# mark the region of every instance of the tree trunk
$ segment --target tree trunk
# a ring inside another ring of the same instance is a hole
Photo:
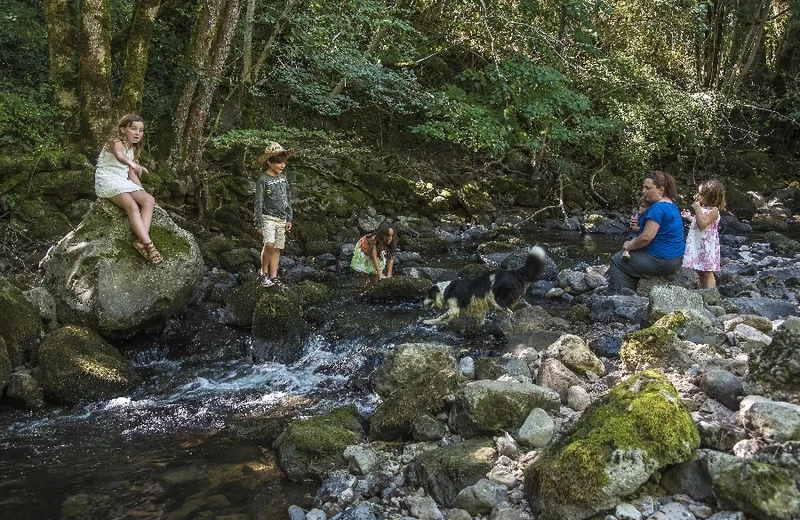
[[[770,12],[772,0],[762,0],[756,4],[756,10],[749,19],[749,28],[747,35],[739,48],[740,49],[736,61],[729,67],[728,74],[722,87],[723,92],[730,93],[737,91],[740,87],[744,79],[748,74],[758,54],[765,30],[765,22]]]
[[[81,126],[91,149],[98,149],[106,137],[111,124],[110,106],[111,102],[110,82],[111,64],[111,52],[110,15],[107,0],[80,0],[80,7],[79,83],[80,95]]]
[[[191,105],[194,99],[200,78],[204,73],[211,46],[216,36],[217,24],[224,0],[210,0],[209,2],[201,1],[198,6],[199,12],[191,36],[187,53],[187,73],[184,87],[176,105],[174,123],[174,146],[179,156],[172,158],[172,162],[181,168],[186,160],[185,135]]]
[[[49,69],[49,79],[57,90],[57,96],[59,108],[73,113],[77,112],[78,102],[76,90],[77,77],[74,59],[76,55],[76,37],[73,25],[73,17],[68,0],[45,0],[43,6],[50,60]]]
[[[141,106],[144,83],[148,60],[148,52],[154,29],[155,22],[160,8],[161,0],[140,0],[133,18],[127,41],[123,72],[122,84],[118,96],[116,105],[122,113],[139,113]]]
[[[784,35],[777,50],[775,68],[777,74],[784,76],[792,76],[800,71],[800,2],[792,2],[791,7],[792,11],[787,21],[786,28]]]
[[[206,208],[214,206],[213,192],[209,188],[208,177],[202,166],[202,152],[205,144],[204,131],[212,99],[217,87],[218,78],[222,72],[241,13],[242,0],[225,0],[214,18],[216,23],[211,28],[212,39],[199,45],[195,49],[205,51],[205,56],[195,55],[196,63],[204,62],[205,66],[200,73],[200,77],[194,80],[190,99],[188,92],[184,90],[185,99],[179,108],[186,110],[182,134],[180,138],[180,168],[193,179],[197,204],[201,218],[205,215]]]

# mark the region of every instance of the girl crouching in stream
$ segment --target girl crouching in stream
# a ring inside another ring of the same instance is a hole
[[[373,287],[379,280],[391,277],[393,273],[394,258],[396,251],[398,237],[393,225],[387,221],[383,221],[374,232],[363,236],[356,245],[350,267],[359,273],[359,280],[358,293]],[[369,275],[369,286],[367,286],[367,275]]]

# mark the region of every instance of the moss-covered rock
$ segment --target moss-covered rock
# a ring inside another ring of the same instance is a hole
[[[466,212],[470,215],[484,214],[493,212],[495,208],[494,204],[490,195],[475,184],[467,183],[455,192],[459,202]]]
[[[431,281],[427,279],[398,275],[380,281],[371,289],[364,293],[363,297],[370,301],[385,303],[407,302],[417,300],[422,300],[431,286]]]
[[[790,256],[800,252],[800,242],[799,242],[788,237],[784,234],[773,231],[769,231],[763,235],[762,239],[770,244],[770,245],[778,254]]]
[[[304,306],[315,305],[327,301],[330,297],[330,290],[326,285],[308,280],[304,280],[299,283],[290,286],[289,289],[297,295],[299,296]]]
[[[337,255],[339,252],[340,246],[338,242],[323,240],[307,241],[303,247],[303,251],[306,256],[318,256],[324,254],[332,254]]]
[[[456,360],[449,346],[419,343],[419,344],[402,344],[387,354],[376,376],[376,390],[384,399],[370,418],[370,438],[382,440],[392,440],[411,436],[411,424],[417,417],[427,414],[435,415],[445,409],[445,397],[454,393],[460,381]]]
[[[222,234],[218,234],[205,241],[201,241],[199,245],[203,256],[211,261],[215,266],[220,267],[221,265],[220,255],[236,247],[234,241],[230,238]]]
[[[256,280],[246,282],[229,293],[226,297],[226,303],[234,318],[234,324],[239,326],[248,327],[252,325],[254,311],[260,299],[268,290],[260,285]]]
[[[525,484],[538,518],[542,520],[577,520],[586,518],[599,511],[613,507],[638,489],[658,469],[690,459],[700,440],[696,427],[673,386],[664,376],[654,371],[646,371],[629,378],[590,406],[576,423],[560,440],[546,448],[536,461],[525,470]]]
[[[561,402],[560,395],[554,390],[532,384],[504,381],[481,380],[467,383],[458,393],[449,413],[449,424],[452,429],[467,439],[481,433],[493,433],[517,429],[535,407],[547,410],[557,410]]]
[[[46,395],[62,402],[75,403],[84,400],[93,400],[117,396],[126,392],[140,381],[130,362],[115,349],[94,332],[88,329],[74,326],[67,326],[47,334],[41,344],[38,356],[39,378]]]
[[[132,245],[135,239],[122,210],[105,199],[97,201],[78,227],[66,236],[52,249],[43,263],[45,287],[55,299],[60,322],[85,325],[102,332],[131,331],[153,320],[164,318],[182,308],[194,293],[202,277],[203,264],[199,249],[192,235],[177,226],[163,209],[156,205],[150,232],[151,239],[162,255],[163,263],[156,265],[149,264]]]
[[[69,170],[37,173],[30,181],[28,193],[39,196],[43,195],[54,196],[63,201],[72,201],[81,196],[89,196],[94,195],[94,169],[85,169],[83,170]]]
[[[43,333],[43,325],[38,311],[24,295],[22,291],[13,284],[10,279],[0,276],[0,325],[0,335],[5,341],[5,349],[12,367],[16,367],[29,359],[31,350]]]
[[[800,405],[800,318],[790,317],[779,329],[772,338],[770,345],[760,344],[750,353],[748,360],[749,377],[755,380],[766,390],[772,394]]]
[[[636,371],[645,368],[687,368],[692,364],[688,355],[684,350],[682,342],[674,331],[662,326],[654,326],[625,334],[620,353],[620,357],[630,371]]]
[[[61,213],[54,206],[45,204],[41,199],[27,199],[18,203],[14,210],[21,215],[28,233],[34,238],[44,240],[48,240],[59,238],[73,230],[72,225],[67,217]]]
[[[303,344],[306,326],[303,316],[304,312],[302,299],[300,295],[290,290],[282,290],[274,286],[267,290],[259,300],[253,312],[252,325],[253,338],[263,343],[264,355],[266,359],[288,364],[298,360],[302,355]]]
[[[320,481],[333,471],[346,468],[347,464],[342,453],[347,446],[358,442],[361,430],[357,408],[352,404],[319,416],[292,422],[276,440],[275,446],[278,450],[280,466],[292,480],[310,479]]]
[[[218,255],[218,258],[222,267],[229,271],[235,271],[244,266],[249,265],[257,265],[251,254],[249,248],[236,248],[225,251]]]
[[[780,468],[751,460],[743,460],[723,470],[713,483],[713,489],[721,507],[741,511],[754,518],[776,520],[792,520],[800,518],[800,494],[792,476],[786,471]]]
[[[578,304],[571,307],[566,316],[566,318],[569,322],[574,324],[581,323],[586,323],[590,321],[590,309],[587,305],[583,304]]]
[[[437,503],[447,507],[454,507],[457,494],[464,488],[475,484],[491,470],[496,453],[491,439],[476,438],[429,451],[418,455],[408,466],[408,478],[414,486],[421,486]]]
[[[660,318],[654,325],[664,327],[675,332],[680,339],[700,343],[718,346],[725,342],[726,338],[724,331],[720,328],[706,316],[691,309],[685,309],[683,310],[677,310]]]

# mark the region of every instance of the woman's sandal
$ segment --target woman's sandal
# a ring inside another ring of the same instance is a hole
[[[160,253],[155,247],[152,242],[145,244],[138,240],[133,243],[133,245],[135,248],[147,261],[153,264],[157,264],[162,263],[163,259]]]

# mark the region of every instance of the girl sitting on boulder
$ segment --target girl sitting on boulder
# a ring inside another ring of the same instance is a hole
[[[398,239],[396,231],[390,222],[384,221],[378,227],[375,232],[363,236],[356,245],[350,267],[359,273],[359,282],[358,291],[362,292],[375,286],[378,281],[392,276],[394,259]],[[370,277],[370,285],[366,286],[366,277],[368,273]]]
[[[143,119],[137,115],[129,114],[122,117],[117,124],[115,132],[111,134],[99,154],[95,175],[95,190],[98,197],[108,199],[125,211],[132,231],[137,238],[133,243],[134,248],[152,264],[162,263],[162,257],[153,244],[149,234],[155,203],[155,199],[145,191],[139,177],[149,171],[137,162],[141,153],[144,124]]]

